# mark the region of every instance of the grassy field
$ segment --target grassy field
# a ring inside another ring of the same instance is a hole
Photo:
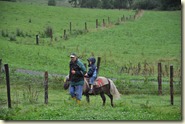
[[[138,88],[128,84],[130,91],[137,91],[137,93],[126,93],[121,95],[121,99],[117,100],[114,100],[114,107],[113,109],[110,104],[110,100],[106,95],[106,104],[103,108],[102,103],[101,96],[90,96],[90,105],[86,101],[85,96],[82,97],[81,105],[77,105],[75,101],[71,99],[67,91],[62,88],[63,82],[61,78],[50,78],[49,83],[49,90],[48,105],[44,104],[44,97],[43,78],[35,77],[24,75],[10,74],[12,75],[11,88],[12,108],[8,109],[7,105],[6,96],[6,87],[5,83],[0,83],[0,95],[1,93],[0,102],[0,119],[5,120],[121,120],[125,121],[127,120],[131,121],[136,120],[148,120],[152,121],[159,120],[167,121],[171,120],[176,121],[180,121],[182,118],[181,111],[181,95],[175,93],[174,98],[174,105],[170,105],[170,97],[169,93],[165,93],[161,96],[155,95],[157,94],[152,94],[148,91],[146,91],[147,85],[140,86],[140,91]],[[163,85],[164,90],[167,86]],[[19,77],[22,76],[22,78]]]
[[[176,120],[178,121],[182,119],[181,102],[182,85],[181,78],[181,43],[181,11],[142,11],[140,18],[135,20],[131,19],[124,21],[120,21],[122,16],[129,18],[135,14],[136,10],[113,10],[87,9],[60,7],[56,7],[32,4],[25,2],[18,2],[16,3],[0,1],[0,59],[2,59],[2,65],[8,62],[10,69],[10,78],[11,82],[13,109],[7,109],[5,78],[5,73],[0,74],[0,119],[7,120],[100,120]],[[102,108],[102,102],[99,96],[92,96],[91,104],[87,104],[84,97],[83,97],[81,106],[77,106],[74,102],[69,99],[68,91],[63,90],[63,77],[49,77],[49,105],[43,105],[43,77],[16,73],[16,69],[24,69],[45,72],[68,75],[68,67],[70,59],[69,55],[73,52],[77,53],[80,59],[87,64],[87,58],[92,56],[96,57],[101,57],[100,71],[99,75],[111,78],[116,79],[115,83],[122,95],[120,100],[115,101],[115,107],[111,108],[109,99],[107,98],[106,106]],[[174,89],[175,97],[173,106],[170,105],[169,97],[169,67],[172,63],[174,67]],[[163,96],[157,96],[157,63],[162,62],[163,90]],[[48,28],[52,29],[53,33],[52,41],[46,34]],[[39,34],[39,45],[36,45],[35,35]],[[67,30],[67,40],[64,39],[63,34],[64,30]],[[102,25],[102,19],[105,19],[106,25],[104,28]],[[69,25],[70,21],[72,24],[72,30],[70,34]],[[96,18],[99,22],[97,30],[96,28]],[[88,31],[85,31],[85,23],[86,21]],[[110,17],[110,22],[108,25],[108,17]]]
[[[135,11],[120,10],[108,10],[69,8],[53,7],[30,5],[18,3],[11,3],[1,2],[1,14],[0,19],[2,20],[0,24],[1,30],[3,37],[0,38],[1,48],[1,52],[0,56],[3,60],[4,63],[9,63],[12,68],[22,68],[34,70],[40,70],[42,71],[47,70],[50,72],[68,74],[68,68],[69,54],[72,52],[76,52],[85,64],[87,58],[93,55],[96,57],[100,56],[102,58],[101,63],[101,69],[100,74],[104,76],[113,77],[123,77],[127,75],[126,71],[121,72],[121,68],[130,68],[130,71],[128,75],[134,75],[134,68],[137,68],[139,63],[141,66],[141,70],[144,71],[144,65],[147,64],[147,71],[151,68],[153,76],[156,76],[157,70],[157,63],[162,61],[162,65],[169,67],[170,64],[174,64],[175,76],[179,77],[181,75],[178,73],[181,69],[181,15],[180,11],[165,12],[153,11],[144,11],[143,17],[135,21],[128,21],[120,23],[117,22],[118,18],[122,17],[123,15],[129,17],[130,15],[134,15]],[[102,25],[102,19],[107,19],[108,15],[112,23],[105,28],[100,27],[96,30],[95,26],[95,20],[99,18],[99,25]],[[48,26],[52,28],[53,32],[53,41],[50,40],[44,33]],[[36,45],[35,36],[38,33],[40,37],[40,46]],[[67,29],[68,41],[62,38],[64,29]],[[84,34],[84,23],[87,22],[89,32]],[[69,22],[72,22],[72,34],[69,33]],[[9,41],[12,37],[16,39],[16,41]],[[118,23],[118,25],[114,24]]]

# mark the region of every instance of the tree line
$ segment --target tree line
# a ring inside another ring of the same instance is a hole
[[[94,8],[111,9],[138,9],[155,10],[180,10],[181,8],[181,0],[68,0],[68,1],[73,7],[90,8]]]
[[[137,9],[154,10],[181,10],[181,0],[69,0],[68,1],[71,5],[72,7],[89,8],[93,8],[110,9]],[[67,0],[48,0],[48,5],[51,6],[56,6],[57,2],[58,1],[63,1],[63,2],[67,1]],[[0,0],[1,1],[6,1],[15,2],[18,0]]]

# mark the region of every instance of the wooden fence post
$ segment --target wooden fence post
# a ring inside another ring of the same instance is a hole
[[[174,103],[174,99],[173,94],[174,94],[173,85],[173,65],[170,65],[170,97],[171,105],[175,104]]]
[[[99,57],[98,56],[97,67],[97,76],[99,74],[99,70],[101,58]]]
[[[87,31],[87,23],[85,21],[85,31]]]
[[[10,90],[10,86],[9,73],[9,69],[8,64],[5,64],[4,67],[5,67],[6,77],[7,91],[8,104],[8,108],[11,108],[11,99]]]
[[[162,95],[162,84],[161,86],[162,82],[161,80],[162,78],[162,72],[161,63],[158,63],[158,95]]]
[[[53,39],[53,31],[54,30],[50,29],[50,34],[51,42]]]
[[[67,39],[66,32],[66,30],[64,30],[64,36],[63,36],[65,40]]]
[[[103,18],[103,27],[105,27],[105,20]]]
[[[110,24],[110,17],[108,17],[108,24]]]
[[[1,83],[1,79],[2,67],[2,59],[0,59],[0,81]]]
[[[47,104],[48,104],[48,72],[46,71],[44,75],[44,80],[45,78],[44,85],[45,96],[44,99],[45,99],[44,103]]]
[[[36,35],[36,44],[39,45],[39,35]]]
[[[98,19],[96,19],[96,28],[98,28]]]
[[[71,28],[72,25],[70,21],[70,32],[71,34],[71,30],[72,26]]]

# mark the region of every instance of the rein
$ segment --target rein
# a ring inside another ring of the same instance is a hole
[[[84,76],[84,80],[88,87],[89,87],[89,84],[86,78]]]

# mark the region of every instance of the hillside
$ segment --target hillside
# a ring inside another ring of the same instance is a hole
[[[48,70],[49,72],[67,74],[68,70],[69,54],[72,52],[76,52],[85,64],[87,58],[93,55],[96,57],[101,57],[101,68],[100,74],[104,76],[113,77],[124,77],[130,75],[137,75],[135,70],[138,70],[140,63],[141,69],[139,75],[143,75],[145,67],[147,64],[148,76],[151,69],[150,75],[155,77],[157,74],[157,63],[162,62],[164,67],[173,64],[175,69],[175,76],[179,77],[180,75],[179,71],[181,68],[181,11],[144,11],[139,19],[122,22],[118,22],[118,18],[120,19],[123,15],[126,17],[133,16],[136,11],[120,10],[110,10],[88,9],[57,7],[34,5],[23,3],[16,3],[0,2],[0,20],[1,18],[0,27],[1,32],[0,43],[0,47],[1,51],[0,56],[3,60],[3,63],[9,63],[11,68],[21,68],[35,70],[42,70],[40,71]],[[46,36],[44,33],[49,26],[53,31],[53,40]],[[35,35],[39,33],[40,39],[39,38],[40,44],[36,46]],[[64,41],[63,34],[64,30],[67,30],[68,39]],[[72,22],[72,31],[70,35],[69,31],[69,23]],[[84,32],[84,23],[87,23],[88,32]],[[99,27],[97,30],[95,20],[99,20]],[[102,27],[102,20],[105,19],[106,27]],[[111,24],[108,24],[108,16],[110,19]],[[10,41],[11,38],[16,38],[15,41]]]
[[[118,120],[121,121],[182,121],[182,87],[181,74],[182,70],[181,59],[182,52],[181,29],[181,11],[170,11],[116,10],[89,9],[71,8],[58,6],[54,7],[43,4],[36,4],[28,3],[32,0],[27,0],[24,2],[0,2],[0,59],[2,59],[2,63],[1,67],[8,62],[10,71],[11,109],[9,109],[9,103],[7,99],[7,89],[6,77],[4,69],[0,69],[0,119],[8,121],[22,120],[23,121],[42,121],[51,120],[68,121],[75,120],[105,121],[109,120],[114,121]],[[83,96],[80,104],[77,104],[75,100],[69,95],[69,90],[64,90],[64,76],[68,74],[69,70],[69,55],[74,51],[85,64],[90,56],[101,57],[100,70],[99,75],[111,78],[122,96],[118,101],[113,97],[114,107],[111,106],[111,101],[106,94],[106,102],[104,108],[102,105],[103,101],[99,95],[94,96],[90,94],[90,103],[87,103],[85,95]],[[160,61],[162,64],[162,95],[159,95],[157,78],[158,76],[158,70],[157,66]],[[173,94],[174,98],[172,104],[172,97],[170,97],[171,84],[169,87],[169,66],[174,65]],[[36,45],[36,35],[39,35],[39,43]],[[48,71],[49,79],[46,74],[44,80],[44,71]],[[96,28],[96,19],[98,19],[98,28]],[[69,27],[70,21],[72,25],[71,32]],[[87,25],[87,30],[85,30],[85,21]],[[66,30],[66,37],[64,37],[64,30]],[[132,16],[138,13],[135,19]],[[101,23],[105,20],[105,26]],[[38,2],[43,2],[46,0],[41,0]]]

